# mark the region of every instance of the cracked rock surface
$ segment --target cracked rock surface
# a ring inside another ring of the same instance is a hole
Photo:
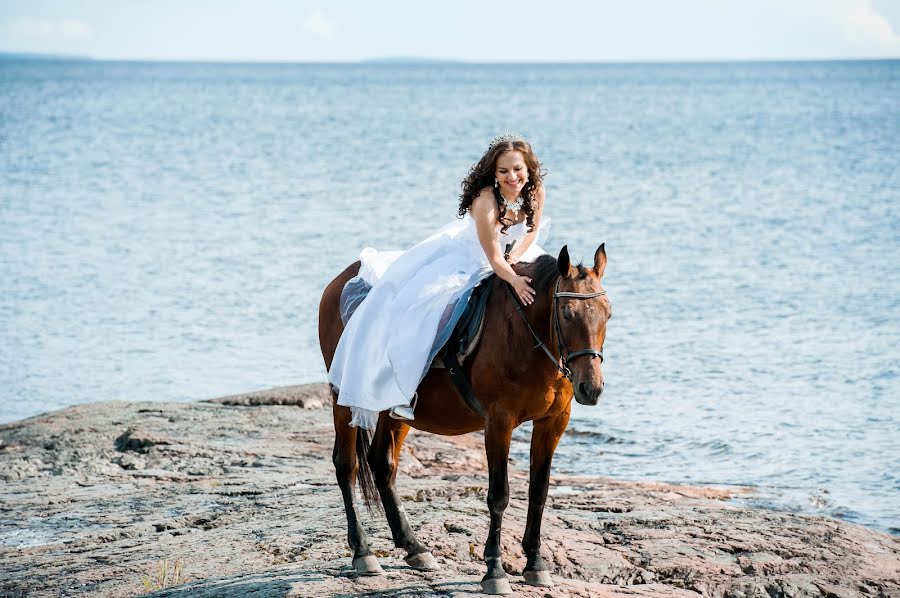
[[[132,596],[148,593],[143,579],[152,574],[151,588],[160,596],[398,596],[480,596],[481,556],[488,525],[485,460],[481,435],[446,438],[411,431],[405,447],[397,484],[411,522],[443,567],[429,574],[406,567],[382,516],[362,516],[387,576],[362,579],[351,574],[344,513],[331,462],[333,436],[326,385],[303,385],[197,403],[113,402],[86,404],[0,427],[0,596]],[[555,588],[533,588],[520,581],[524,557],[519,543],[524,529],[527,498],[527,462],[511,462],[511,500],[504,519],[503,547],[514,590],[518,596],[651,597],[708,596],[725,597],[900,596],[900,540],[847,522],[741,506],[732,499],[742,491],[554,475],[544,519],[542,551],[554,569]],[[178,561],[182,573],[179,585],[160,584],[156,578],[163,562],[172,570]]]

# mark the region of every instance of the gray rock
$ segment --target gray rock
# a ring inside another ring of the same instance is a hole
[[[281,388],[197,403],[105,402],[79,406],[0,427],[0,596],[128,596],[175,583],[174,570],[178,562],[179,584],[159,591],[158,596],[338,596],[343,595],[480,596],[481,556],[487,531],[486,473],[481,434],[446,439],[411,431],[402,459],[398,487],[411,520],[444,569],[428,574],[406,567],[383,518],[363,517],[375,551],[388,575],[364,579],[351,575],[344,514],[331,463],[332,431],[327,387],[322,384]],[[730,499],[745,491],[554,475],[543,527],[543,552],[558,584],[550,591],[523,585],[515,576],[513,587],[518,596],[664,597],[676,596],[900,596],[900,544],[896,538],[842,521],[736,506]],[[511,465],[512,498],[504,520],[503,548],[509,570],[518,575],[525,563],[520,543],[526,518],[527,463]]]

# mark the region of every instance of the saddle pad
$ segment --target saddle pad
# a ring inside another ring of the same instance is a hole
[[[495,274],[491,274],[460,298],[450,319],[457,321],[447,342],[436,354],[430,366],[432,368],[444,368],[442,356],[451,344],[457,352],[457,359],[460,364],[474,352],[478,345],[482,333],[484,317]],[[340,301],[340,309],[342,320],[345,325],[372,288],[365,280],[358,276],[348,281],[342,290]]]
[[[467,297],[460,299],[466,301],[465,307],[447,343],[438,353],[431,365],[432,368],[444,368],[442,356],[447,350],[455,350],[458,363],[462,363],[474,352],[478,345],[483,331],[484,318],[494,279],[496,275],[492,274],[474,287]]]

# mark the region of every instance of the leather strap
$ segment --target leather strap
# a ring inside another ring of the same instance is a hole
[[[560,366],[560,361],[552,353],[534,330],[527,317],[522,310],[521,304],[518,298],[512,290],[512,285],[506,284],[506,288],[512,300],[514,307],[521,317],[529,331],[537,343],[533,348],[541,348],[548,357],[554,364],[560,373],[567,378],[571,379],[571,372],[563,366]]]
[[[444,353],[443,362],[458,392],[468,407],[477,415],[483,419],[485,416],[485,411],[475,395],[470,383],[462,367],[457,360],[456,351],[452,349],[458,345],[458,340],[455,335],[452,335],[446,346]]]

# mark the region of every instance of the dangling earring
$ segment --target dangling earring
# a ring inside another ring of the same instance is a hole
[[[497,177],[495,177],[495,185],[494,183],[495,188],[498,188],[499,186],[499,182]]]

